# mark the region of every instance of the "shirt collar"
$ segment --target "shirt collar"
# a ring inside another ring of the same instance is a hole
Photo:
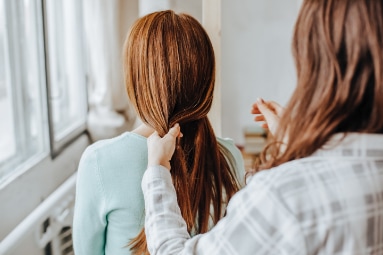
[[[378,159],[383,160],[383,134],[352,133],[338,133],[333,136],[324,146],[312,155],[312,157],[338,157],[361,158],[365,158]]]

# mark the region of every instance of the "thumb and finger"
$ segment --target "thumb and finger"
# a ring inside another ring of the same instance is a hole
[[[184,135],[181,132],[180,126],[177,122],[172,128],[170,128],[168,132],[164,137],[166,137],[170,138],[175,139],[179,137],[181,137]]]
[[[251,113],[254,114],[262,114],[259,108],[260,103],[261,104],[266,105],[269,109],[273,111],[279,116],[281,115],[284,109],[283,107],[276,102],[274,101],[265,101],[261,98],[258,98],[256,102],[252,105]]]
[[[283,107],[274,101],[269,101],[265,104],[267,104],[269,108],[273,110],[278,116],[282,116],[281,115],[284,109]]]
[[[273,111],[273,109],[262,99],[257,99],[257,105],[260,112],[264,117],[267,122],[272,119],[275,119],[277,117],[277,113]]]
[[[274,136],[279,122],[280,116],[282,115],[283,109],[279,104],[273,101],[267,101],[267,102],[260,98],[258,98],[256,104],[257,110],[261,115],[256,117],[254,121],[260,121],[262,120],[266,122],[262,124],[262,127],[267,129],[271,132]]]
[[[170,139],[175,139],[179,137],[181,137],[184,135],[181,132],[180,127],[178,123],[176,123],[173,127],[169,129],[168,133],[166,134],[161,138],[157,131],[155,131],[147,138],[152,139],[161,139],[165,138]]]

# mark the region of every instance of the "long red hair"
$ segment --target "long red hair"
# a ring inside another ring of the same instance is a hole
[[[162,137],[176,123],[180,124],[183,136],[178,145],[171,161],[172,177],[182,215],[186,221],[189,232],[204,233],[209,229],[209,219],[211,212],[214,224],[224,215],[223,203],[227,203],[239,188],[230,154],[218,144],[207,116],[212,104],[214,87],[215,67],[214,52],[209,37],[198,21],[186,14],[177,15],[172,11],[163,11],[150,14],[139,19],[133,26],[124,46],[124,61],[126,85],[129,97],[142,121],[156,130]],[[134,254],[148,254],[144,229],[139,234],[130,244]]]

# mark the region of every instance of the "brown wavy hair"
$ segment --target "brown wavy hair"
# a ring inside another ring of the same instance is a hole
[[[215,223],[224,215],[223,203],[227,203],[239,188],[234,170],[232,157],[228,151],[218,144],[212,128],[207,116],[212,104],[215,76],[215,59],[212,45],[207,34],[198,21],[186,14],[176,14],[172,11],[163,11],[150,14],[137,20],[131,29],[124,46],[124,62],[126,86],[129,98],[142,121],[157,131],[161,137],[176,123],[180,124],[183,136],[178,142],[171,164],[173,182],[177,193],[178,202],[189,232],[203,233],[209,230],[210,205],[213,207],[213,222]],[[133,254],[148,254],[144,229],[129,244]]]
[[[297,86],[281,118],[275,137],[275,142],[271,143],[263,153],[262,161],[257,170],[267,169],[295,159],[306,157],[312,154],[321,147],[336,133],[360,132],[365,133],[383,133],[383,0],[305,0],[302,5],[295,29],[293,40],[293,51],[297,72]]]

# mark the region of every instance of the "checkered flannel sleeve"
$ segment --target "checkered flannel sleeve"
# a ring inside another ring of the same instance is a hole
[[[218,254],[222,255],[268,254],[306,254],[304,239],[295,218],[283,204],[277,194],[255,180],[248,184],[246,188],[237,193],[231,200],[228,206],[226,216],[208,233],[198,235],[191,238],[187,231],[186,224],[181,215],[170,173],[167,169],[161,166],[154,166],[147,169],[142,182],[142,188],[144,193],[146,213],[145,228],[149,252],[153,254]]]

